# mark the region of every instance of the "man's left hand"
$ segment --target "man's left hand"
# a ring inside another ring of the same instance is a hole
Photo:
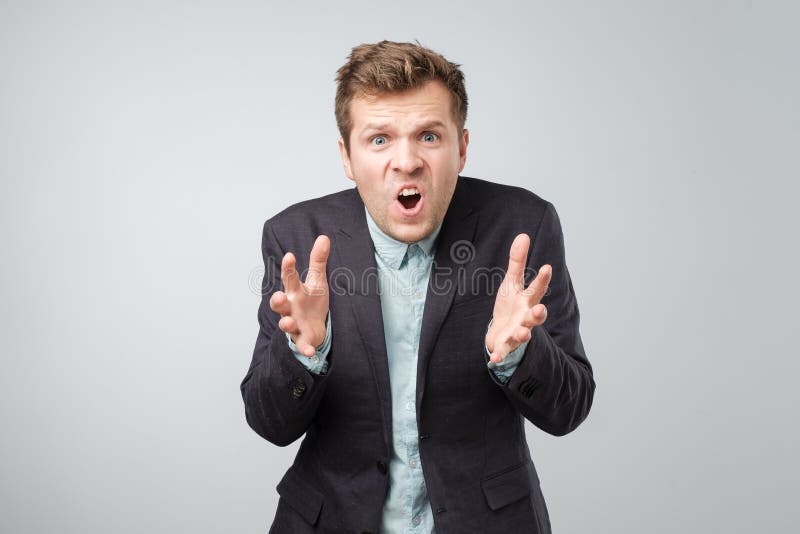
[[[552,274],[552,267],[548,264],[542,265],[536,277],[526,288],[524,284],[524,275],[526,260],[531,240],[527,234],[517,234],[510,248],[508,269],[497,294],[493,311],[493,320],[485,338],[486,347],[491,353],[490,361],[500,363],[521,344],[530,340],[533,328],[545,322],[547,315],[547,309],[540,301],[547,291]]]

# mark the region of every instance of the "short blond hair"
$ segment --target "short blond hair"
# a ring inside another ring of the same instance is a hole
[[[336,76],[337,88],[335,100],[335,114],[338,128],[348,152],[349,152],[352,121],[350,114],[350,104],[356,96],[376,96],[389,93],[401,92],[421,87],[431,80],[441,81],[450,92],[452,113],[459,130],[463,130],[466,121],[468,101],[464,83],[464,77],[459,64],[452,63],[439,54],[417,43],[403,43],[384,40],[374,44],[362,44],[353,48],[347,62],[338,70]]]

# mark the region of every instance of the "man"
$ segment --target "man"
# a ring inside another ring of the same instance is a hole
[[[289,207],[264,223],[262,250],[265,268],[259,332],[250,368],[241,385],[248,424],[270,442],[283,446],[306,434],[294,463],[278,485],[280,500],[270,533],[348,532],[417,533],[550,533],[550,520],[525,438],[523,417],[550,434],[563,435],[577,427],[589,413],[595,385],[580,337],[578,307],[565,262],[561,225],[552,205],[527,190],[459,176],[465,164],[470,133],[464,128],[468,100],[459,66],[417,44],[384,42],[356,47],[337,75],[336,113],[344,171],[357,187]],[[539,264],[538,274],[525,266]]]

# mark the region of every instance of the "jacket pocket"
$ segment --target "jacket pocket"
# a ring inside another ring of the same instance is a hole
[[[324,500],[324,495],[302,478],[297,472],[294,466],[291,466],[277,486],[277,491],[281,497],[293,509],[299,514],[311,525],[315,525],[319,517]]]
[[[531,484],[527,468],[527,461],[522,464],[509,468],[485,478],[480,482],[489,508],[494,511],[529,496],[531,492]]]

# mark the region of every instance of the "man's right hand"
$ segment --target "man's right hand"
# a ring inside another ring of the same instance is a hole
[[[296,258],[290,251],[285,254],[281,264],[281,275],[284,291],[277,291],[272,294],[269,303],[272,310],[282,316],[277,325],[284,332],[288,333],[300,352],[305,356],[312,357],[316,351],[316,347],[323,343],[326,333],[326,319],[329,308],[329,291],[327,282],[326,265],[330,250],[330,240],[326,235],[319,235],[316,240],[310,254],[309,267],[305,282],[301,281],[296,269]]]

